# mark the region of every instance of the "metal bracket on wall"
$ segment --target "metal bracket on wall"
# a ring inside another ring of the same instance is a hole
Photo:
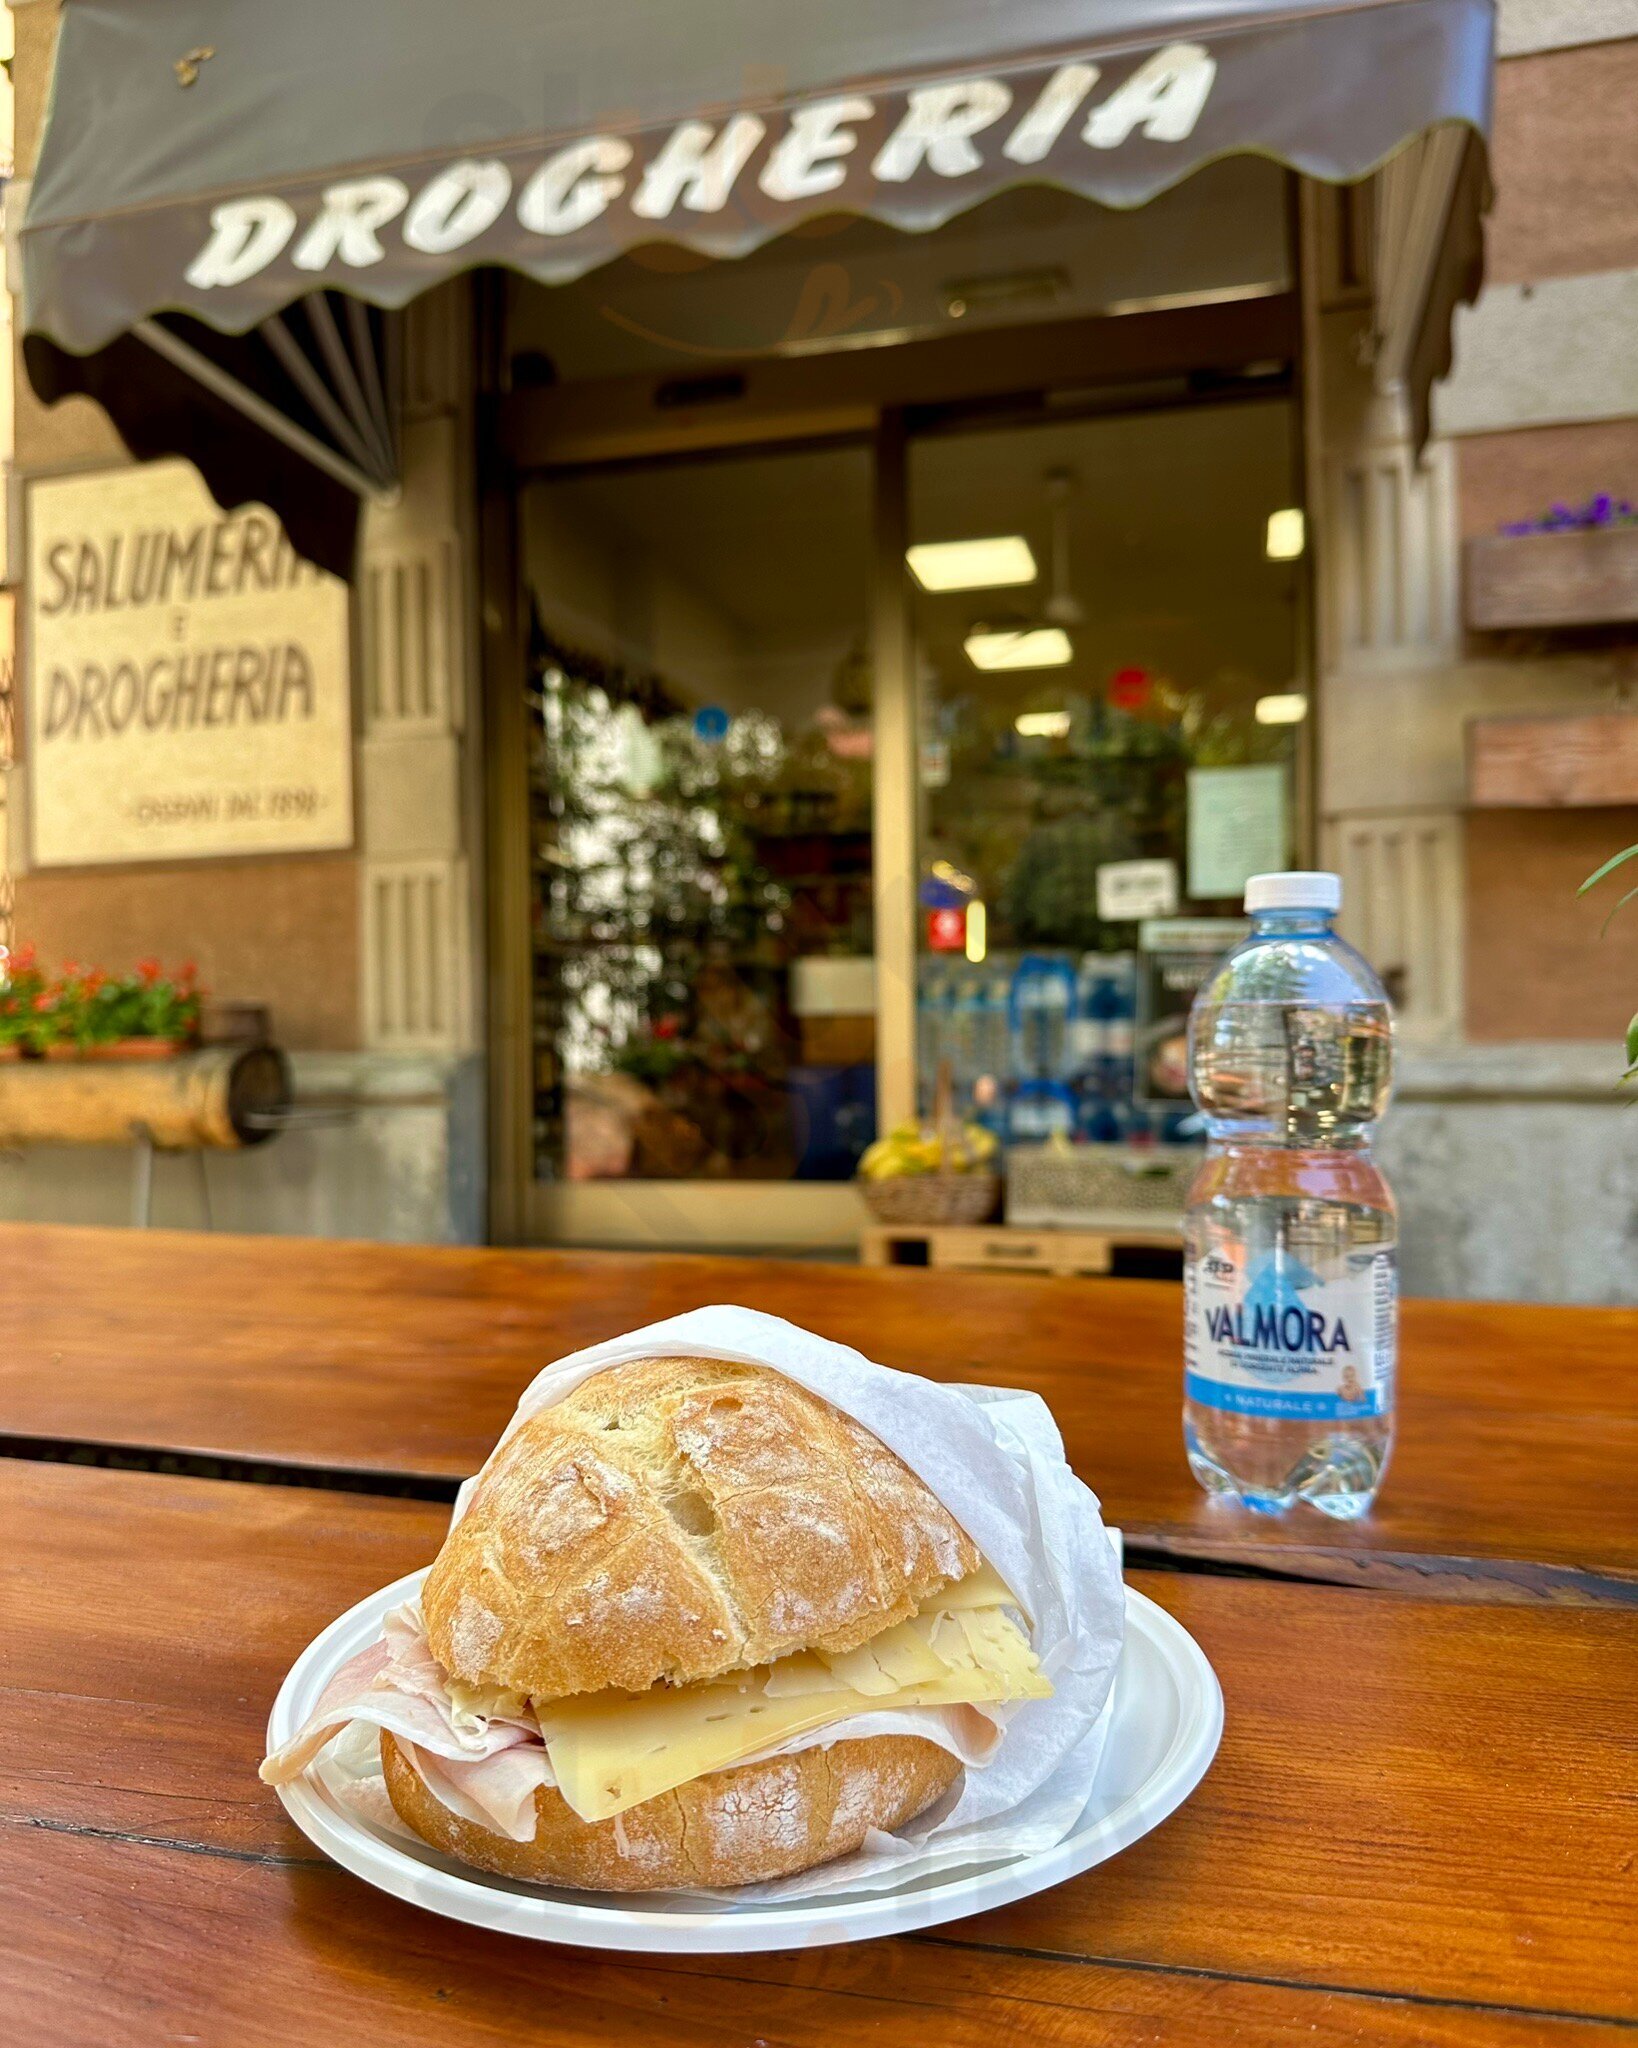
[[[147,1124],[136,1120],[131,1127],[133,1146],[132,1227],[145,1229],[151,1226],[155,1159],[160,1151]],[[200,1148],[191,1151],[196,1165],[200,1205],[205,1230],[213,1228],[204,1151]]]

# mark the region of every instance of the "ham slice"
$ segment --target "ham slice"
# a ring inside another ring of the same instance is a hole
[[[456,1707],[428,1645],[418,1607],[405,1606],[388,1615],[381,1640],[355,1655],[333,1676],[301,1730],[265,1758],[259,1770],[263,1781],[275,1786],[291,1783],[347,1725],[356,1720],[368,1721],[431,1753],[451,1760],[485,1759],[510,1748],[541,1741],[534,1721],[482,1714]]]
[[[444,1672],[431,1652],[419,1608],[411,1603],[387,1615],[381,1639],[358,1653],[335,1673],[302,1728],[262,1762],[259,1775],[272,1786],[292,1783],[348,1725],[361,1721],[393,1733],[428,1790],[455,1815],[520,1843],[535,1839],[535,1791],[557,1783],[535,1719],[481,1712],[452,1698]],[[933,1741],[974,1769],[991,1762],[1002,1736],[1008,1708],[957,1706],[892,1709],[854,1716],[765,1751],[748,1762],[860,1737],[909,1733]]]
[[[452,1812],[476,1824],[520,1843],[534,1840],[536,1830],[535,1791],[542,1786],[553,1786],[555,1779],[545,1747],[538,1743],[513,1746],[484,1757],[449,1759],[410,1743],[404,1751],[430,1793]]]

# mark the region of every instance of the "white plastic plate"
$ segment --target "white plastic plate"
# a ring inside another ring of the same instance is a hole
[[[1071,1834],[1047,1851],[907,1880],[894,1889],[781,1903],[711,1906],[661,1893],[613,1897],[492,1877],[372,1826],[308,1774],[279,1793],[302,1831],[341,1866],[392,1895],[461,1922],[540,1940],[612,1951],[738,1953],[853,1942],[930,1927],[998,1907],[1049,1888],[1115,1855],[1164,1821],[1196,1788],[1215,1755],[1224,1723],[1221,1689],[1206,1656],[1179,1623],[1140,1592],[1127,1588],[1127,1630],[1111,1706],[1112,1722],[1091,1800]],[[387,1611],[416,1594],[423,1572],[378,1591],[337,1619],[303,1652],[280,1689],[268,1725],[270,1750],[297,1732],[336,1668],[377,1636]]]

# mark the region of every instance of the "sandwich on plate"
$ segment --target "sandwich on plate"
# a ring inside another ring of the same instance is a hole
[[[906,1464],[852,1417],[767,1367],[680,1355],[644,1358],[596,1372],[502,1440],[412,1603],[389,1615],[381,1638],[337,1672],[306,1724],[260,1767],[270,1785],[290,1784],[352,1723],[378,1732],[383,1786],[401,1822],[445,1854],[504,1876],[603,1891],[741,1885],[800,1872],[859,1849],[873,1830],[899,1830],[995,1758],[1017,1705],[1052,1694],[1030,1645],[1028,1617],[958,1523]]]

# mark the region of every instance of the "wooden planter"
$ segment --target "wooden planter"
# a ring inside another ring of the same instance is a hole
[[[1468,540],[1465,551],[1465,616],[1474,630],[1592,626],[1638,620],[1638,525],[1512,536],[1490,536]]]
[[[1478,808],[1546,808],[1623,805],[1638,802],[1638,711],[1475,718],[1468,723],[1468,799]]]
[[[291,1083],[283,1056],[271,1047],[220,1047],[169,1057],[122,1061],[27,1059],[0,1066],[0,1145],[42,1143],[127,1144],[143,1133],[163,1149],[232,1148],[259,1143],[273,1133],[268,1116],[288,1104]]]
[[[100,1063],[142,1062],[178,1058],[190,1049],[187,1041],[152,1038],[120,1039],[83,1047],[72,1044],[53,1044],[44,1049],[43,1057],[49,1061],[74,1061]]]

